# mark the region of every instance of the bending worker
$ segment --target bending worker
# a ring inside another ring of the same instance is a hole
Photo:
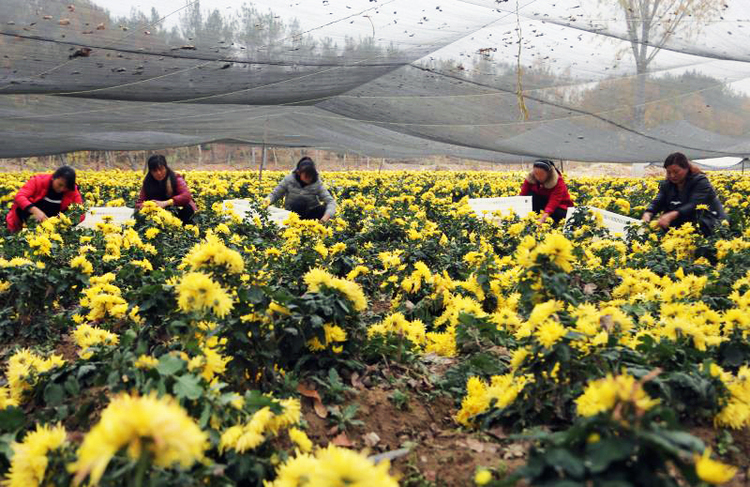
[[[72,204],[82,204],[83,200],[76,184],[76,174],[73,168],[67,165],[59,167],[53,174],[38,174],[29,179],[19,190],[14,199],[14,203],[6,217],[7,228],[12,232],[20,231],[27,219],[32,218],[39,223],[64,211]]]
[[[691,222],[705,235],[710,234],[721,220],[727,219],[722,204],[707,177],[698,167],[691,163],[684,154],[678,152],[668,155],[664,163],[667,178],[660,183],[659,192],[642,216],[642,221],[649,222],[656,215],[661,214],[658,220],[659,226],[665,230],[671,227],[677,227],[687,222]]]
[[[172,170],[168,165],[165,157],[159,154],[150,156],[147,162],[148,172],[143,181],[139,197],[135,205],[136,210],[140,210],[144,202],[152,200],[160,207],[164,209],[173,206],[178,208],[177,215],[184,224],[189,224],[198,208],[183,177]]]
[[[524,181],[520,192],[520,196],[532,195],[532,209],[536,212],[544,211],[538,222],[543,223],[550,216],[556,224],[567,217],[567,209],[574,206],[561,173],[550,160],[542,159],[534,162],[533,168]]]
[[[266,199],[267,204],[272,204],[281,198],[285,196],[284,208],[297,214],[303,219],[315,219],[325,223],[335,214],[336,204],[333,198],[320,179],[314,161],[309,157],[303,157],[298,163],[296,169],[284,178]]]

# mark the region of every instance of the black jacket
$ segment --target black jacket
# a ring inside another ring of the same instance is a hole
[[[699,173],[695,174],[689,173],[681,192],[676,185],[667,180],[660,182],[659,192],[646,211],[655,215],[663,212],[676,211],[680,214],[670,226],[679,226],[687,222],[692,222],[705,234],[711,233],[716,225],[726,217],[722,204],[705,174]],[[697,206],[702,204],[708,206],[708,210],[696,210]]]

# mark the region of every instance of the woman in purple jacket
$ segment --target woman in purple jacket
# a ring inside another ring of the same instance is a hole
[[[152,155],[148,160],[148,173],[144,179],[138,200],[135,206],[136,210],[140,210],[145,201],[154,201],[160,208],[166,208],[174,206],[179,208],[177,215],[185,225],[190,223],[197,209],[189,189],[183,177],[177,174],[168,167],[166,159],[163,155]]]

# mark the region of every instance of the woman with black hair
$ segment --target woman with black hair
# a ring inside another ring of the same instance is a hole
[[[720,221],[727,218],[721,202],[705,174],[696,166],[690,162],[684,154],[676,152],[666,158],[663,166],[666,172],[666,179],[660,183],[659,192],[642,216],[642,221],[649,222],[653,216],[661,213],[658,223],[660,227],[666,230],[671,227],[677,227],[687,222],[691,222],[705,235],[709,235]],[[697,209],[701,205],[705,205],[705,209]]]
[[[314,161],[309,157],[303,157],[298,163],[295,170],[284,178],[266,199],[267,204],[272,204],[281,198],[285,197],[284,208],[298,214],[303,219],[316,219],[326,223],[336,212],[336,204],[333,198],[320,179]]]
[[[167,164],[166,158],[162,155],[152,155],[147,162],[148,172],[144,179],[138,200],[135,206],[136,210],[140,210],[145,201],[153,201],[160,207],[165,209],[172,206],[179,208],[177,215],[185,225],[192,220],[197,208],[190,191],[183,177],[171,170]]]
[[[18,232],[30,217],[39,223],[64,211],[72,204],[82,204],[83,200],[76,184],[76,173],[72,167],[66,165],[60,167],[52,174],[41,174],[33,176],[17,193],[10,211],[6,217],[7,228],[12,232]],[[82,214],[81,221],[85,218]]]
[[[551,216],[555,224],[566,218],[568,209],[574,206],[571,198],[561,174],[552,161],[544,159],[536,160],[531,171],[525,179],[520,192],[520,196],[532,195],[532,209],[536,212],[544,211],[539,221],[542,223]]]

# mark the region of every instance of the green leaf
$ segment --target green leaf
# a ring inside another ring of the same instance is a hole
[[[588,445],[587,448],[589,468],[594,473],[599,473],[603,472],[609,467],[611,463],[623,460],[629,457],[633,451],[634,445],[631,441],[621,438],[607,438],[602,440]]]
[[[735,344],[730,344],[723,350],[724,358],[724,364],[731,367],[737,367],[743,364],[744,358],[741,348]]]
[[[205,429],[207,425],[211,415],[211,407],[208,403],[205,405],[199,420],[199,424],[200,428]]]
[[[695,452],[703,452],[705,448],[703,441],[687,432],[670,430],[672,431],[658,431],[661,435],[667,438],[674,443]]]
[[[182,370],[185,366],[185,362],[181,359],[175,356],[169,355],[165,355],[160,358],[158,365],[156,367],[157,371],[162,375],[166,376],[173,375],[178,372]]]
[[[586,484],[570,480],[560,480],[556,481],[552,481],[545,484],[546,486],[553,487],[585,487]]]
[[[25,422],[25,415],[22,409],[15,406],[10,406],[0,410],[0,431],[14,432],[22,427]]]
[[[78,381],[72,375],[67,378],[64,384],[65,391],[72,396],[77,396],[80,391],[80,386]]]
[[[91,364],[84,364],[78,368],[76,378],[80,380],[83,377],[89,373],[95,371],[97,367],[95,365]]]
[[[185,374],[187,375],[180,376],[175,383],[173,390],[175,394],[179,398],[185,398],[193,400],[200,398],[203,392],[203,389],[200,385],[200,378],[192,374]]]
[[[247,289],[247,298],[249,302],[256,305],[262,303],[265,297],[263,290],[259,287],[255,286]]]
[[[262,394],[261,392],[253,390],[246,392],[244,397],[245,407],[249,408],[253,410],[258,410],[264,407],[268,407],[276,414],[282,412],[282,408],[280,404],[275,401],[271,398]]]
[[[62,404],[65,395],[63,387],[58,384],[50,383],[45,387],[43,396],[45,403],[49,406],[57,406]]]
[[[585,467],[583,461],[572,454],[567,449],[561,448],[556,448],[548,451],[545,455],[547,463],[564,470],[575,478],[582,478],[585,473]]]

